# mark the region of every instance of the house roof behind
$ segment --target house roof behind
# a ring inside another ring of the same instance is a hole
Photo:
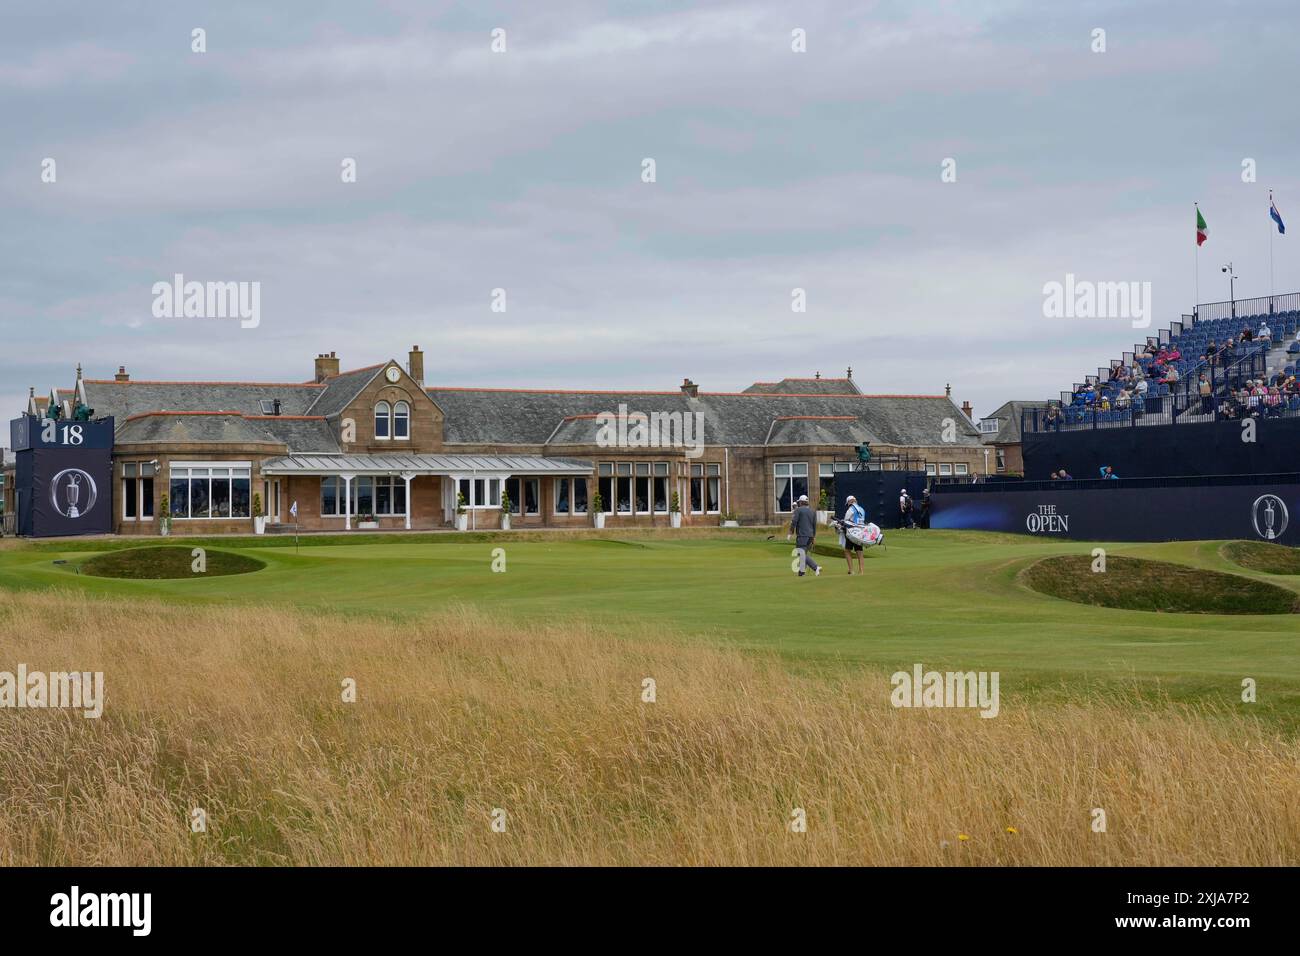
[[[744,390],[745,393],[756,394],[798,393],[805,394],[861,394],[855,382],[850,378],[817,378],[785,378],[778,382],[755,382]]]
[[[986,444],[996,444],[1017,443],[1022,440],[1021,421],[1023,411],[1037,409],[1045,410],[1049,404],[1049,401],[1008,401],[991,414],[981,420],[996,419],[1000,422],[997,433],[981,433],[981,440]]]

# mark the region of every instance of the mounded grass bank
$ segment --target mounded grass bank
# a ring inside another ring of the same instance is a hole
[[[618,641],[602,629],[580,624],[509,628],[479,614],[456,610],[406,625],[275,608],[176,607],[56,593],[12,593],[0,607],[0,631],[8,635],[0,668],[104,670],[106,705],[98,721],[54,710],[0,710],[0,865],[511,864],[1293,865],[1300,862],[1300,743],[1251,717],[1248,704],[1197,708],[1076,686],[1075,697],[1045,705],[1019,695],[1005,672],[999,716],[984,720],[971,710],[894,709],[886,670],[795,672],[775,657],[681,643],[651,623]],[[207,833],[189,830],[194,808],[206,811]],[[790,831],[795,807],[806,812],[807,832]],[[344,679],[356,680],[356,702],[340,699]],[[1094,807],[1106,811],[1106,833],[1093,832]],[[657,682],[655,703],[641,699],[647,676]],[[505,833],[490,826],[497,809],[504,812]]]
[[[187,546],[161,546],[119,550],[102,553],[86,560],[79,565],[80,573],[94,576],[142,580],[214,577],[249,573],[260,570],[266,566],[262,561],[247,555],[217,550],[203,549],[204,571],[195,571],[194,548]]]
[[[1032,589],[1051,596],[1078,603],[1119,609],[1175,613],[1225,614],[1285,614],[1300,611],[1300,597],[1293,591],[1250,578],[1171,563],[1113,555],[1107,557],[1105,572],[1092,571],[1093,559],[1085,554],[1044,558],[1021,572],[1022,581]]]
[[[1222,556],[1229,561],[1249,570],[1271,574],[1292,575],[1300,574],[1300,549],[1290,547],[1270,542],[1240,541],[1226,543],[1221,549]]]

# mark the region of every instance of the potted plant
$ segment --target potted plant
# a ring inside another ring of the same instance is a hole
[[[672,528],[680,528],[682,518],[680,508],[680,496],[678,492],[674,491],[671,496],[670,503],[670,520]]]
[[[829,519],[830,504],[828,492],[826,488],[822,487],[820,491],[816,516],[816,520],[818,524],[827,524]]]
[[[378,529],[379,525],[373,513],[367,512],[358,515],[358,529],[371,530]]]
[[[168,536],[170,532],[171,519],[170,510],[170,502],[168,494],[163,494],[160,501],[159,534],[162,536]]]
[[[266,518],[263,512],[262,501],[259,493],[254,493],[252,501],[252,510],[254,525],[254,530],[256,535],[263,535],[265,531]]]
[[[605,516],[602,495],[598,492],[593,495],[591,503],[594,527],[598,529],[603,529],[605,522]]]
[[[468,516],[466,508],[466,499],[463,493],[457,493],[455,526],[458,531],[465,531],[468,527]]]
[[[738,515],[733,512],[726,511],[721,514],[721,527],[727,527],[734,528],[739,527]]]
[[[502,530],[509,531],[511,526],[511,500],[507,492],[503,490],[500,503],[501,513],[501,524],[500,526]]]

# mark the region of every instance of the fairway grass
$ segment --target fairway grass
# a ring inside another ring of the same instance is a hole
[[[222,549],[255,557],[268,566],[255,574],[170,580],[125,581],[77,575],[75,567],[115,542],[65,542],[0,549],[0,592],[49,590],[186,605],[295,607],[405,625],[455,604],[479,611],[486,619],[526,631],[539,624],[575,622],[622,641],[650,626],[680,641],[722,642],[780,654],[795,668],[870,665],[893,672],[919,662],[930,668],[1001,671],[1005,686],[1066,698],[1079,683],[1126,688],[1170,700],[1240,706],[1241,680],[1252,677],[1261,690],[1255,714],[1295,726],[1300,720],[1300,620],[1294,615],[1163,614],[1082,605],[1034,592],[1019,577],[1021,571],[1043,557],[1090,554],[1096,544],[973,532],[921,531],[891,533],[889,547],[866,552],[866,575],[847,576],[843,559],[823,558],[823,576],[800,579],[791,572],[791,546],[782,538],[766,542],[767,529],[740,533],[543,535],[394,537],[352,545],[304,538],[299,549],[250,537],[222,544]],[[1111,555],[1160,560],[1300,589],[1300,580],[1248,571],[1224,559],[1218,541],[1159,544],[1099,544]],[[506,571],[493,573],[494,549],[501,547]]]

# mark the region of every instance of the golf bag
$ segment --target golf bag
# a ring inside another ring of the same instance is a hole
[[[848,541],[865,548],[870,548],[883,543],[883,533],[877,525],[869,522],[863,526],[851,525],[839,519],[834,519],[832,523],[840,534]]]

